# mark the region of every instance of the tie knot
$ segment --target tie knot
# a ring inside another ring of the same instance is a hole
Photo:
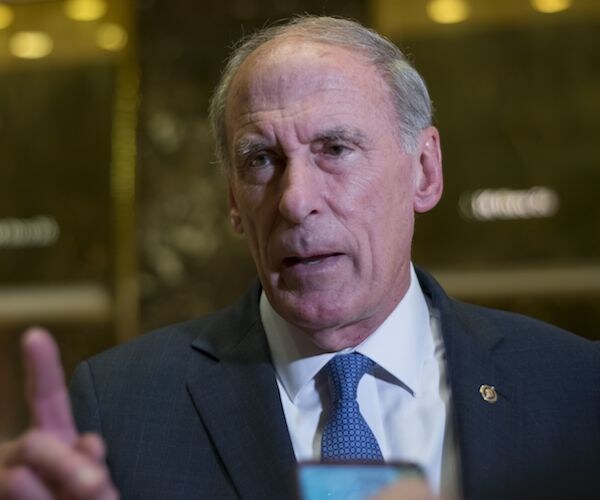
[[[328,376],[332,394],[332,403],[341,399],[347,399],[356,400],[357,388],[360,381],[364,374],[371,371],[375,364],[373,360],[357,352],[343,355],[338,355],[331,359],[326,366],[326,372]]]

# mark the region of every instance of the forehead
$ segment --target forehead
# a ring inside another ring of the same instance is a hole
[[[295,37],[289,37],[281,40],[273,40],[265,44],[252,53],[241,66],[233,80],[228,94],[227,103],[226,121],[228,128],[246,114],[253,112],[304,106],[313,101],[326,105],[344,104],[340,101],[351,101],[357,98],[384,100],[375,104],[379,106],[391,103],[388,86],[375,66],[363,56],[343,47],[310,41]]]

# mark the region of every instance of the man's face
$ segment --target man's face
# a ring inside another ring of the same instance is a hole
[[[229,93],[226,119],[230,152],[230,214],[234,228],[246,235],[262,284],[271,304],[281,316],[307,332],[317,345],[327,350],[336,350],[357,344],[377,328],[402,298],[410,283],[410,253],[415,211],[425,211],[436,205],[441,193],[441,167],[437,131],[430,127],[421,134],[417,151],[410,155],[403,147],[388,87],[375,68],[362,58],[343,48],[296,39],[268,43],[251,55],[237,73]]]

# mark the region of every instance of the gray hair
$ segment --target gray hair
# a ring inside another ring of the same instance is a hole
[[[228,93],[232,82],[239,68],[252,52],[272,40],[289,36],[298,37],[309,41],[342,47],[361,54],[376,67],[390,88],[398,117],[400,136],[406,151],[415,152],[419,132],[430,125],[432,120],[432,107],[430,98],[424,81],[399,48],[386,38],[354,21],[340,18],[303,15],[263,29],[241,40],[234,49],[228,61],[210,102],[209,115],[214,136],[217,160],[229,170],[227,135],[225,119]]]

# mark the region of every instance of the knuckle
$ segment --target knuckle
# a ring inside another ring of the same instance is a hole
[[[107,487],[110,483],[108,473],[103,467],[89,465],[85,465],[78,468],[74,476],[76,479],[78,493],[83,498],[92,498],[104,491],[106,491]]]
[[[23,435],[20,441],[20,445],[21,453],[26,460],[34,455],[39,447],[42,439],[42,433],[37,430],[30,430]]]
[[[119,492],[115,488],[111,486],[111,487],[107,496],[107,500],[120,500],[120,496]]]
[[[106,448],[103,439],[98,435],[94,433],[87,433],[82,435],[79,441],[78,445],[78,449],[90,458],[99,461],[103,460],[106,454]]]
[[[31,480],[31,476],[28,470],[24,467],[13,467],[3,472],[0,484],[0,499],[7,500],[17,498],[21,492],[25,490],[27,483]]]

